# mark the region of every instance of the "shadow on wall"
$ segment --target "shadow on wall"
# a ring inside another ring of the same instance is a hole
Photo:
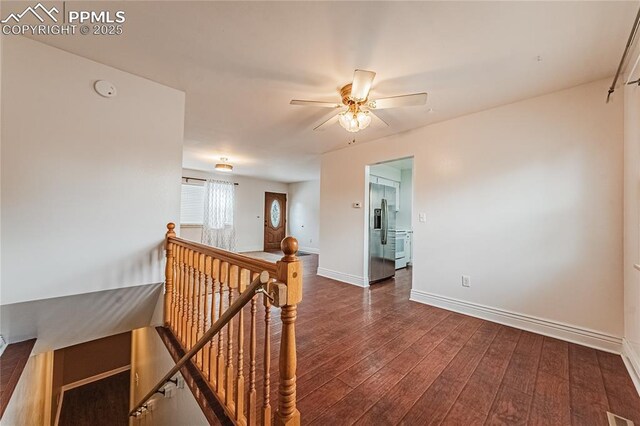
[[[157,304],[163,293],[163,285],[159,283],[104,291],[13,304],[3,305],[0,314],[0,332],[10,343],[36,337],[37,341],[33,353],[37,353],[57,349],[150,325]]]

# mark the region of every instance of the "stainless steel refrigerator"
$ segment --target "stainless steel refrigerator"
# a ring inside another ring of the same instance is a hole
[[[374,183],[370,183],[370,189],[369,198],[370,202],[369,215],[369,284],[374,283],[395,276],[395,231],[396,211],[395,207],[396,195],[396,189],[389,186]]]

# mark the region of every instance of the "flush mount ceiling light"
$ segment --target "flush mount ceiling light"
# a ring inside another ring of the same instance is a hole
[[[340,88],[340,95],[343,103],[332,102],[301,100],[294,99],[290,101],[290,105],[308,106],[337,109],[347,107],[345,109],[314,128],[313,130],[324,130],[337,121],[343,128],[352,133],[365,129],[374,120],[384,126],[389,125],[373,112],[377,110],[391,108],[426,105],[427,93],[424,92],[390,97],[374,100],[368,98],[376,72],[361,70],[355,70],[352,82]]]
[[[215,170],[217,171],[226,172],[231,172],[233,171],[233,167],[232,165],[228,163],[228,158],[224,157],[222,157],[221,159],[220,157],[221,163],[217,163],[215,166]]]

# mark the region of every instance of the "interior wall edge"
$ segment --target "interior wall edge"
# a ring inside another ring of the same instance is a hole
[[[637,354],[626,338],[622,338],[622,357],[626,367],[638,393],[640,396],[640,354]]]
[[[604,351],[621,355],[623,348],[623,338],[609,334],[552,320],[540,318],[520,313],[509,311],[494,307],[483,305],[412,289],[410,299],[412,301],[448,310],[512,327]]]

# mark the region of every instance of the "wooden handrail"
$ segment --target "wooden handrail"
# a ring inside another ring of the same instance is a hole
[[[257,277],[253,281],[249,287],[240,296],[207,331],[198,341],[156,384],[140,401],[129,413],[129,416],[135,416],[148,400],[153,396],[198,352],[226,325],[230,322],[237,313],[240,312],[245,305],[252,300],[258,290],[269,282],[269,276],[268,272],[264,271]]]
[[[244,255],[227,251],[210,246],[187,240],[175,237],[167,238],[168,242],[181,247],[187,248],[202,254],[211,256],[215,258],[254,272],[259,273],[266,270],[272,278],[277,278],[277,268],[275,263],[259,259],[254,258]]]
[[[299,244],[294,237],[287,237],[280,243],[284,256],[276,263],[241,255],[176,237],[174,223],[168,223],[165,238],[166,258],[164,308],[164,325],[166,330],[172,333],[186,353],[180,360],[130,412],[132,416],[141,411],[141,407],[190,360],[202,375],[216,398],[234,424],[256,426],[261,413],[261,426],[300,426],[300,415],[296,405],[296,354],[295,326],[297,305],[302,300],[302,264],[296,256]],[[277,405],[273,415],[271,404],[271,330],[271,306],[280,308],[282,328],[280,337],[278,391]],[[258,354],[258,334],[261,330],[264,334],[263,348],[262,391],[258,394],[257,383],[256,358]],[[263,292],[262,303],[264,307],[264,330],[257,327],[258,298],[256,292]],[[261,408],[257,399],[259,394],[263,395]],[[242,309],[250,302],[250,309]]]

